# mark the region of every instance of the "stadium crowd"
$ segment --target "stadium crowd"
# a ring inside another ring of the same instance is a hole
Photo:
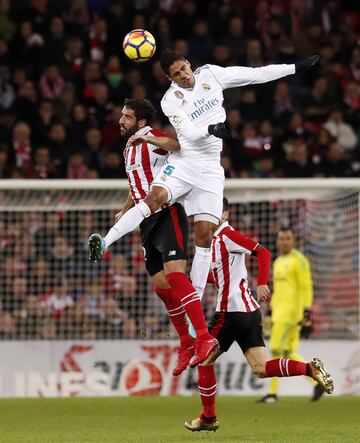
[[[227,91],[225,102],[231,139],[225,142],[222,160],[227,177],[253,178],[282,177],[354,177],[360,175],[360,15],[357,11],[357,1],[273,0],[233,0],[197,2],[193,0],[71,0],[59,2],[52,0],[0,0],[0,178],[67,178],[71,179],[124,178],[125,174],[118,123],[124,98],[149,98],[157,109],[157,121],[153,124],[172,134],[172,128],[161,112],[159,102],[169,84],[160,67],[157,55],[163,49],[172,48],[186,56],[194,67],[207,63],[256,67],[272,63],[289,63],[317,53],[322,57],[319,66],[303,75],[291,76],[274,83]],[[114,245],[111,258],[94,267],[87,259],[87,236],[94,228],[111,226],[113,214],[106,214],[100,223],[99,215],[79,211],[67,220],[62,213],[34,214],[24,212],[2,215],[0,237],[0,339],[27,338],[135,338],[142,334],[148,337],[167,337],[171,332],[165,313],[159,316],[161,302],[154,297],[144,266],[143,256],[137,232]],[[153,33],[157,42],[157,53],[148,63],[137,64],[127,61],[122,52],[121,43],[127,31],[143,27]]]
[[[232,139],[224,144],[223,163],[227,177],[334,177],[357,176],[360,170],[360,19],[355,0],[340,1],[286,0],[236,0],[197,2],[193,0],[134,1],[122,0],[71,0],[60,2],[45,0],[12,1],[0,0],[0,178],[125,178],[118,122],[124,97],[149,98],[158,109],[158,120],[153,124],[172,132],[159,107],[159,102],[169,84],[161,70],[157,55],[148,63],[136,64],[125,59],[121,47],[122,39],[130,29],[146,28],[156,36],[158,52],[170,47],[186,55],[195,67],[208,62],[224,66],[237,64],[253,67],[274,63],[288,63],[316,53],[321,54],[321,62],[317,68],[303,75],[288,77],[272,84],[227,91],[225,100]]]

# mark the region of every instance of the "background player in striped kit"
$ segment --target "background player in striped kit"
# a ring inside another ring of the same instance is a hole
[[[212,259],[210,281],[213,281],[218,289],[218,296],[215,316],[209,324],[209,331],[219,340],[219,346],[205,362],[198,367],[198,386],[203,408],[198,418],[185,422],[185,427],[192,431],[215,430],[220,426],[216,416],[215,400],[216,392],[216,378],[214,368],[214,363],[219,356],[230,348],[234,341],[238,343],[254,374],[261,378],[270,377],[288,377],[300,375],[306,375],[311,377],[324,387],[327,392],[331,393],[333,389],[333,383],[322,362],[316,358],[310,363],[305,363],[285,358],[277,358],[266,362],[265,353],[265,346],[262,335],[261,316],[259,303],[252,297],[247,278],[247,270],[245,264],[245,255],[252,255],[257,257],[258,264],[257,297],[258,301],[266,301],[270,294],[268,283],[270,270],[271,254],[267,249],[241,232],[235,230],[228,224],[229,210],[229,202],[224,198],[224,210],[220,225],[214,235],[211,247]]]
[[[178,375],[187,367],[190,361],[193,366],[204,360],[218,342],[210,336],[207,328],[199,296],[185,275],[187,252],[188,228],[187,217],[183,208],[179,203],[175,203],[156,212],[142,222],[140,226],[142,244],[145,251],[146,267],[153,280],[156,292],[165,304],[170,318],[180,338],[179,357],[173,374]],[[164,163],[170,150],[174,151],[180,148],[178,141],[168,137],[161,131],[152,129],[149,125],[153,118],[155,111],[149,100],[125,100],[119,124],[122,136],[130,137],[124,151],[125,164],[129,183],[130,191],[124,207],[116,216],[117,221],[125,215],[130,208],[144,199],[149,191],[153,178]],[[92,234],[89,239],[90,260],[95,261],[101,260],[104,250],[118,239],[115,225],[103,239],[99,233]],[[196,342],[188,334],[185,311],[198,332]],[[179,279],[182,283],[180,287],[176,283]]]

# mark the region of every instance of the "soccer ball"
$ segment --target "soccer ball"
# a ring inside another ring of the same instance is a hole
[[[145,30],[141,29],[133,30],[126,35],[123,42],[123,48],[124,52],[128,58],[135,62],[144,62],[150,59],[154,55],[156,48],[156,44],[155,39],[151,33]]]

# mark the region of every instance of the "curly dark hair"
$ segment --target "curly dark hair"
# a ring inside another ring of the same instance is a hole
[[[127,107],[133,110],[135,114],[137,120],[145,119],[148,125],[151,124],[155,116],[156,111],[150,101],[146,99],[125,99],[124,104]]]

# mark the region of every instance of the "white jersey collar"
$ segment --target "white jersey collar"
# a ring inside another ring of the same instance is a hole
[[[218,235],[223,229],[229,226],[229,223],[226,221],[224,222],[220,225],[219,226],[216,231],[215,230],[214,236]]]
[[[135,134],[136,135],[144,135],[148,133],[148,132],[152,130],[153,129],[149,126],[146,126],[138,130]]]

